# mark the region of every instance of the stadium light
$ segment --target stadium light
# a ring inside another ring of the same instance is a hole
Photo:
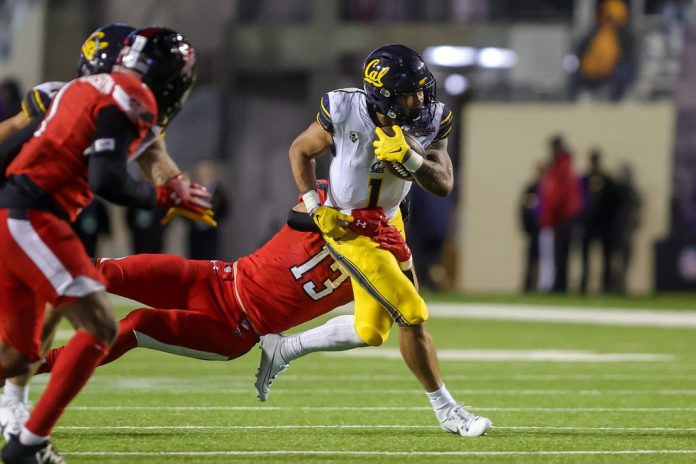
[[[450,67],[463,67],[476,65],[477,51],[474,47],[460,46],[433,46],[425,49],[423,53],[423,58],[428,62],[437,66]]]
[[[468,88],[469,84],[467,78],[460,74],[451,74],[445,78],[444,83],[444,89],[449,95],[456,96],[464,94]]]
[[[487,47],[480,50],[477,57],[477,63],[480,67],[494,69],[504,69],[513,67],[517,61],[517,54],[512,50],[504,48],[491,47]]]

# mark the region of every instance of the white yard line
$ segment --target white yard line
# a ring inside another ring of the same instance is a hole
[[[431,407],[421,406],[416,407],[364,406],[262,406],[257,406],[69,406],[70,411],[182,411],[298,411],[309,412],[313,411],[321,413],[327,411],[430,411]],[[678,412],[689,413],[696,412],[696,407],[567,407],[471,407],[472,411],[519,412],[557,412],[561,413],[574,412],[582,413],[589,412],[625,412],[634,413],[657,412]]]
[[[674,356],[667,354],[641,353],[600,353],[589,350],[496,350],[492,349],[482,350],[471,349],[467,350],[441,349],[437,351],[437,356],[440,361],[486,361],[490,362],[509,361],[523,361],[578,362],[665,362],[674,360]],[[326,356],[356,358],[373,358],[399,360],[403,358],[399,349],[379,347],[374,349],[364,349],[322,353]]]
[[[588,308],[499,304],[449,303],[430,303],[428,306],[431,317],[444,318],[531,321],[582,324],[632,326],[670,327],[677,328],[696,328],[696,311],[668,311],[645,309]]]
[[[696,449],[672,450],[663,450],[640,449],[636,450],[558,450],[536,451],[448,451],[384,451],[380,450],[370,451],[320,450],[276,450],[242,451],[165,451],[159,452],[145,451],[141,452],[135,451],[120,452],[116,451],[96,451],[64,452],[60,454],[68,456],[130,456],[161,457],[166,456],[170,457],[185,456],[197,457],[210,456],[252,456],[303,455],[326,456],[428,456],[436,457],[441,456],[511,456],[582,455],[685,455],[696,454]]]
[[[98,430],[269,430],[292,429],[434,429],[441,429],[436,425],[410,425],[388,424],[341,424],[319,425],[240,425],[220,426],[212,425],[208,426],[186,425],[163,425],[141,426],[59,426],[58,429],[87,431]],[[678,428],[674,427],[583,427],[561,426],[494,426],[493,429],[510,430],[556,430],[579,431],[658,431],[687,432],[696,431],[695,427]]]

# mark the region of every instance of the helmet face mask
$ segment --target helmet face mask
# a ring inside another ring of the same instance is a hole
[[[120,54],[117,63],[123,67],[134,70],[142,75],[142,81],[150,88],[158,104],[158,124],[165,127],[181,108],[186,100],[195,81],[195,51],[181,34],[167,28],[152,26],[134,32],[126,38],[123,49]]]
[[[116,23],[101,27],[93,32],[86,40],[81,48],[81,52],[78,64],[78,76],[81,77],[101,73],[111,72],[113,67],[116,62],[126,37],[136,29],[126,24]]]
[[[433,76],[420,56],[414,51],[402,45],[386,45],[375,50],[368,56],[363,67],[363,83],[368,102],[373,110],[386,116],[393,120],[398,124],[413,125],[427,124],[433,119],[436,100],[436,83]],[[406,97],[415,94],[417,98],[421,98],[422,91],[422,106],[405,105]]]

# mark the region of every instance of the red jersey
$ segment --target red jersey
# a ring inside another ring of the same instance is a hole
[[[34,135],[7,169],[7,177],[25,175],[35,184],[52,197],[73,221],[81,209],[91,202],[93,195],[88,183],[88,160],[86,152],[94,141],[94,135],[96,130],[95,119],[101,109],[114,105],[121,109],[137,127],[138,134],[131,146],[129,160],[133,158],[134,151],[149,133],[157,119],[157,105],[151,91],[137,78],[121,73],[95,75],[79,78],[65,85],[54,98],[46,116]]]
[[[295,231],[286,225],[262,247],[250,255],[238,260],[234,291],[238,294],[242,306],[254,326],[260,334],[280,332],[315,318],[353,300],[352,288],[349,277],[338,265],[328,253],[320,234]]]
[[[539,184],[540,196],[540,216],[539,221],[542,228],[559,226],[573,219],[581,212],[581,188],[579,179],[573,171],[571,154],[567,153],[562,153],[556,156],[551,165],[542,176]]]

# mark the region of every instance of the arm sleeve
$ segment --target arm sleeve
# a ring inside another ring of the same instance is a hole
[[[96,132],[94,142],[90,150],[90,156],[88,177],[90,186],[95,193],[105,199],[116,204],[126,206],[132,206],[145,209],[154,209],[156,201],[156,195],[154,187],[149,183],[138,181],[127,172],[127,157],[130,145],[137,136],[136,128],[124,113],[114,106],[109,106],[102,109],[96,117]]]
[[[39,116],[32,119],[28,125],[11,135],[4,141],[0,145],[0,175],[4,178],[7,167],[16,158],[24,144],[32,138],[34,133],[42,121],[42,117]]]
[[[304,212],[295,211],[291,209],[288,214],[287,224],[291,229],[303,232],[321,232],[317,226],[314,222],[312,218],[308,213]]]

